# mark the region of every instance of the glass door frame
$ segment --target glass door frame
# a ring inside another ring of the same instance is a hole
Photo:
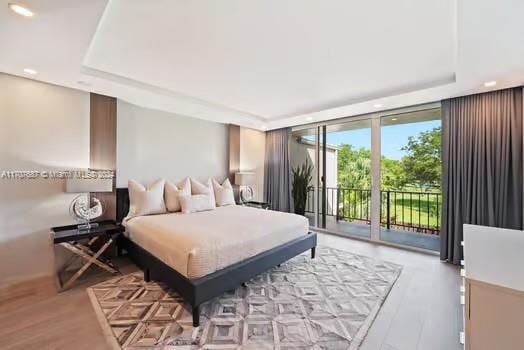
[[[324,180],[326,172],[326,131],[327,127],[325,123],[324,125],[316,126],[315,131],[315,170],[316,168],[314,186],[314,220],[315,228],[326,228],[326,184]],[[322,166],[319,166],[320,162],[320,149],[322,149]],[[319,219],[320,213],[320,203],[322,203],[322,214]],[[322,148],[320,145],[320,140],[322,140]],[[320,189],[323,193],[319,196]],[[319,222],[322,222],[321,226],[319,226]]]
[[[361,120],[371,120],[371,229],[370,238],[360,237],[354,237],[354,238],[410,249],[431,252],[425,249],[401,245],[381,240],[380,238],[381,224],[381,118],[389,116],[432,109],[441,108],[441,102],[433,102],[414,106],[395,109],[325,121],[297,126],[292,128],[292,131],[314,128],[316,132],[315,137],[315,164],[320,165],[321,158],[320,153],[322,149],[322,166],[316,166],[314,185],[314,229],[336,234],[341,233],[331,231],[325,228],[326,218],[326,182],[320,180],[326,176],[326,144],[327,126],[337,124]],[[319,210],[321,201],[324,209],[321,214]]]

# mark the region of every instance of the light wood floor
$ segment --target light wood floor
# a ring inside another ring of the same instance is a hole
[[[402,249],[329,235],[320,235],[319,240],[320,245],[331,246],[358,254],[374,257],[403,265],[403,271],[378,314],[363,343],[360,350],[458,350],[463,348],[459,342],[459,327],[462,317],[459,295],[460,281],[459,269],[454,266],[440,261],[438,256],[410,251]]]
[[[369,256],[373,256],[403,265],[404,269],[401,275],[379,313],[360,350],[450,350],[461,349],[458,339],[459,324],[461,318],[458,293],[460,279],[457,268],[439,261],[437,256],[420,253],[329,235],[320,234],[318,244],[330,246]],[[88,285],[94,284],[111,277],[105,274],[96,274],[70,290],[46,300],[0,315],[0,349],[108,349],[107,345],[85,290]],[[122,272],[127,273],[137,269],[129,263],[121,261]]]

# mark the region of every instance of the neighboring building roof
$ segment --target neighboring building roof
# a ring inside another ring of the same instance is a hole
[[[296,138],[298,143],[311,146],[315,146],[316,142],[308,139],[301,136],[300,136]],[[340,150],[340,148],[339,146],[327,144],[326,147],[327,149],[336,150]]]

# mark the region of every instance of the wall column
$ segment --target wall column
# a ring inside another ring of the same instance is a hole
[[[234,183],[234,179],[235,173],[240,172],[240,126],[231,124],[229,124],[229,179],[232,185]]]
[[[115,177],[113,180],[113,193],[99,193],[95,195],[104,201],[106,207],[104,217],[106,219],[116,220],[116,193],[114,189],[116,181],[116,150],[117,102],[116,98],[106,96],[93,93],[90,94],[90,157],[89,159],[90,169],[97,170],[111,170],[115,172]]]

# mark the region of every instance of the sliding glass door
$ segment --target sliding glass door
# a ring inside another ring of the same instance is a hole
[[[292,197],[294,208],[296,213],[308,217],[311,227],[322,227],[319,224],[319,204],[317,176],[319,170],[317,166],[318,162],[318,127],[314,128],[308,128],[293,132],[291,138],[289,146],[290,150],[290,164],[292,168],[292,185],[293,183]]]
[[[439,236],[442,199],[440,192],[441,171],[440,166],[440,109],[438,104],[399,111],[346,119],[336,123],[326,123],[293,130],[290,146],[291,164],[294,170],[295,181],[299,181],[301,171],[310,169],[304,205],[300,204],[300,193],[294,193],[299,204],[294,207],[300,215],[302,208],[312,227],[343,235],[433,250],[439,250]]]
[[[397,114],[381,117],[381,222],[380,239],[387,242],[438,251],[440,247],[440,218],[442,210],[441,182],[442,178],[441,147],[441,119],[440,108],[407,113]]]
[[[371,239],[371,120],[358,120],[339,124],[323,125],[314,128],[301,130],[293,133],[290,143],[291,163],[293,170],[294,177],[298,176],[303,169],[312,168],[312,175],[307,193],[307,197],[304,214],[309,219],[311,226],[339,233]]]
[[[326,126],[325,138],[326,142],[322,147],[325,165],[321,174],[321,183],[324,187],[325,198],[323,210],[325,214],[323,218],[325,224],[324,228],[338,233],[367,238],[371,238],[371,186],[372,182],[371,171],[371,120],[365,119]]]

